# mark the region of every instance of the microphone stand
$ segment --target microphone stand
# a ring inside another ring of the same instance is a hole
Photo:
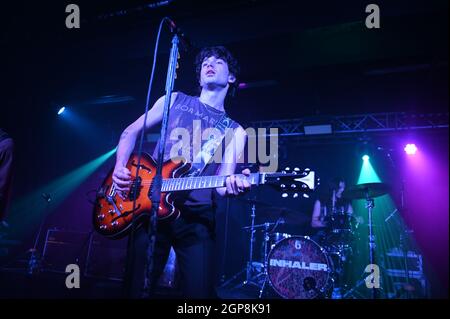
[[[375,264],[375,246],[376,248],[375,240],[375,236],[373,232],[373,224],[372,211],[375,205],[374,200],[374,199],[369,196],[369,190],[367,190],[366,195],[366,207],[368,210],[368,229],[369,235],[368,233],[369,251],[369,262],[371,265]],[[377,287],[373,287],[371,293],[372,300],[373,299],[377,299]]]
[[[150,219],[148,226],[148,233],[149,237],[147,251],[147,266],[144,287],[143,298],[148,298],[151,292],[150,291],[153,285],[152,280],[152,275],[154,264],[154,255],[156,239],[157,223],[157,215],[161,198],[162,176],[162,165],[164,158],[164,147],[166,143],[166,136],[168,123],[169,109],[176,73],[178,54],[178,48],[179,40],[177,34],[174,34],[172,41],[172,46],[169,61],[166,84],[166,92],[164,104],[164,110],[162,120],[161,133],[160,137],[158,154],[156,166],[156,173],[153,179],[151,187],[149,189],[148,196],[152,204]]]

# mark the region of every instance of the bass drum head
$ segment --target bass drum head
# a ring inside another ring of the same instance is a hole
[[[308,237],[298,236],[295,236],[281,240],[275,246],[268,255],[267,266],[268,275],[270,284],[277,294],[286,299],[311,299],[321,297],[329,289],[331,269],[331,261],[324,249]]]

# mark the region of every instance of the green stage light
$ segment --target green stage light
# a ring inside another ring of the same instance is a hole
[[[53,181],[46,185],[40,187],[31,193],[23,197],[18,199],[12,203],[11,209],[8,220],[13,231],[18,235],[24,232],[28,231],[29,227],[37,225],[42,218],[45,218],[44,214],[47,214],[56,208],[78,187],[116,152],[116,147],[114,149],[85,164],[71,172]],[[48,208],[47,210],[47,202],[49,203]]]

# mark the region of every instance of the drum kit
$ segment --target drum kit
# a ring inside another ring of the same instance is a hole
[[[273,207],[268,203],[252,199],[245,199],[252,209],[250,226],[243,228],[250,233],[249,256],[246,269],[246,278],[242,285],[252,285],[258,287],[258,298],[311,299],[321,298],[330,299],[342,298],[349,295],[343,293],[347,290],[342,280],[345,271],[345,267],[353,253],[352,248],[354,242],[357,238],[358,221],[353,215],[343,211],[334,210],[328,217],[328,228],[319,237],[315,236],[296,235],[279,231],[281,225],[293,226],[299,229],[310,224],[311,216],[286,208]],[[374,198],[385,194],[389,191],[387,185],[382,183],[368,183],[354,186],[345,191],[343,195],[347,199],[365,199],[367,204],[369,235],[368,242],[370,263],[374,263],[374,237],[372,227],[372,209],[374,205]],[[255,252],[255,239],[258,232],[263,233],[260,258],[254,258]],[[269,208],[258,213],[266,222],[256,224],[256,206],[261,206]]]

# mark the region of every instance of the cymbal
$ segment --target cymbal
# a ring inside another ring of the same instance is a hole
[[[383,183],[365,183],[363,184],[355,185],[349,188],[343,192],[342,197],[350,199],[366,199],[368,195],[369,198],[378,197],[387,194],[391,188],[387,184]]]
[[[269,222],[275,222],[278,220],[282,220],[284,224],[300,225],[300,226],[309,224],[311,220],[310,216],[299,211],[294,210],[284,207],[271,207],[259,212],[256,212],[256,216],[258,220],[262,219]]]

